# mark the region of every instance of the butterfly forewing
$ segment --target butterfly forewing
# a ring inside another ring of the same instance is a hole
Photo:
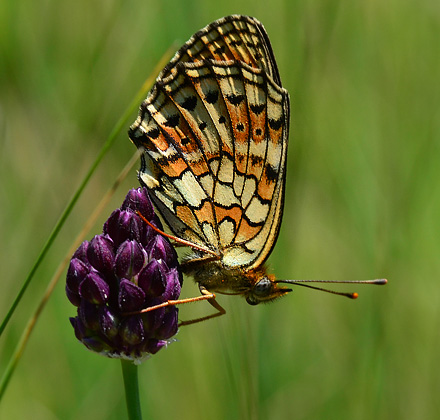
[[[156,205],[175,235],[215,251],[226,267],[241,267],[246,270],[257,268],[266,260],[276,240],[282,215],[289,115],[288,92],[282,88],[272,51],[262,24],[252,18],[241,16],[230,16],[212,23],[194,35],[176,54],[159,76],[154,87],[142,105],[139,117],[130,129],[130,136],[135,145],[144,150],[142,166],[139,175],[140,179],[150,190]]]
[[[276,83],[280,85],[279,75],[270,43],[264,28],[260,22],[249,16],[232,15],[220,19],[210,24],[195,34],[185,43],[159,75],[158,80],[163,80],[175,70],[175,66],[180,62],[188,63],[206,60],[223,61],[240,61],[256,68],[262,68]]]

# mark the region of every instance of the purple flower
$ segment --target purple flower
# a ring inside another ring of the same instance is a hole
[[[177,254],[167,239],[158,234],[139,217],[138,212],[156,226],[160,225],[145,187],[129,191],[120,209],[114,211],[104,225],[103,234],[95,236],[90,242],[83,242],[72,257],[66,279],[66,294],[71,303],[77,307],[77,316],[70,319],[77,338],[90,350],[112,357],[125,358],[138,361],[166,346],[172,336],[176,334],[178,322],[178,309],[174,306],[164,307],[147,312],[141,312],[146,308],[179,298],[182,281],[182,275],[178,269]]]

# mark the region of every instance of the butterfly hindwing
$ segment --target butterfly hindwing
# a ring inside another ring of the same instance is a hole
[[[142,166],[139,175],[142,182],[147,185],[159,210],[175,235],[216,251],[226,266],[251,269],[262,264],[268,256],[276,240],[282,215],[289,115],[289,104],[287,91],[281,87],[272,51],[263,27],[254,19],[241,16],[231,16],[215,22],[193,36],[177,53],[158,78],[154,87],[142,105],[139,117],[130,129],[130,137],[136,145],[144,150]]]

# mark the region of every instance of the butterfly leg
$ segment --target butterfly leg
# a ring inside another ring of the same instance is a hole
[[[138,314],[145,313],[162,308],[170,306],[180,305],[181,304],[197,302],[198,301],[215,299],[215,294],[207,292],[208,294],[192,298],[188,298],[175,300],[169,300],[160,304],[154,305],[139,311],[127,312],[123,314],[125,316]]]
[[[188,303],[196,302],[204,300],[207,300],[218,312],[207,316],[187,321],[184,321],[179,324],[179,327],[182,326],[193,324],[217,317],[225,314],[226,312],[222,306],[216,302],[215,298],[216,298],[215,294],[210,292],[203,286],[199,286],[200,291],[202,295],[197,297],[183,299],[173,300],[169,300],[160,304],[149,307],[140,311],[124,313],[125,316],[139,314],[148,312],[169,306],[173,306]]]
[[[138,211],[136,211],[137,215],[151,228],[157,233],[164,237],[172,240],[176,243],[181,244],[178,246],[187,246],[201,251],[208,254],[212,255],[217,259],[220,257],[215,252],[209,249],[194,243],[177,237],[166,233],[159,229],[155,226],[149,221]]]
[[[208,291],[205,287],[199,284],[199,289],[202,295],[198,300],[206,299],[218,312],[210,315],[190,320],[186,321],[179,322],[179,327],[193,324],[201,322],[221,316],[227,313],[225,310],[216,300],[216,295]]]

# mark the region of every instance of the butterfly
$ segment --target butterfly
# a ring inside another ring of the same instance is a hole
[[[252,305],[277,299],[292,290],[280,284],[295,281],[277,281],[273,275],[267,273],[265,263],[277,240],[283,213],[290,114],[289,95],[282,85],[274,55],[266,30],[258,20],[250,16],[232,15],[215,21],[199,31],[188,40],[159,74],[155,84],[140,108],[139,115],[129,131],[129,138],[142,151],[139,181],[149,189],[154,203],[176,238],[190,246],[194,251],[181,263],[181,270],[195,279],[201,292],[220,312],[225,310],[215,302],[214,292],[241,295]]]

